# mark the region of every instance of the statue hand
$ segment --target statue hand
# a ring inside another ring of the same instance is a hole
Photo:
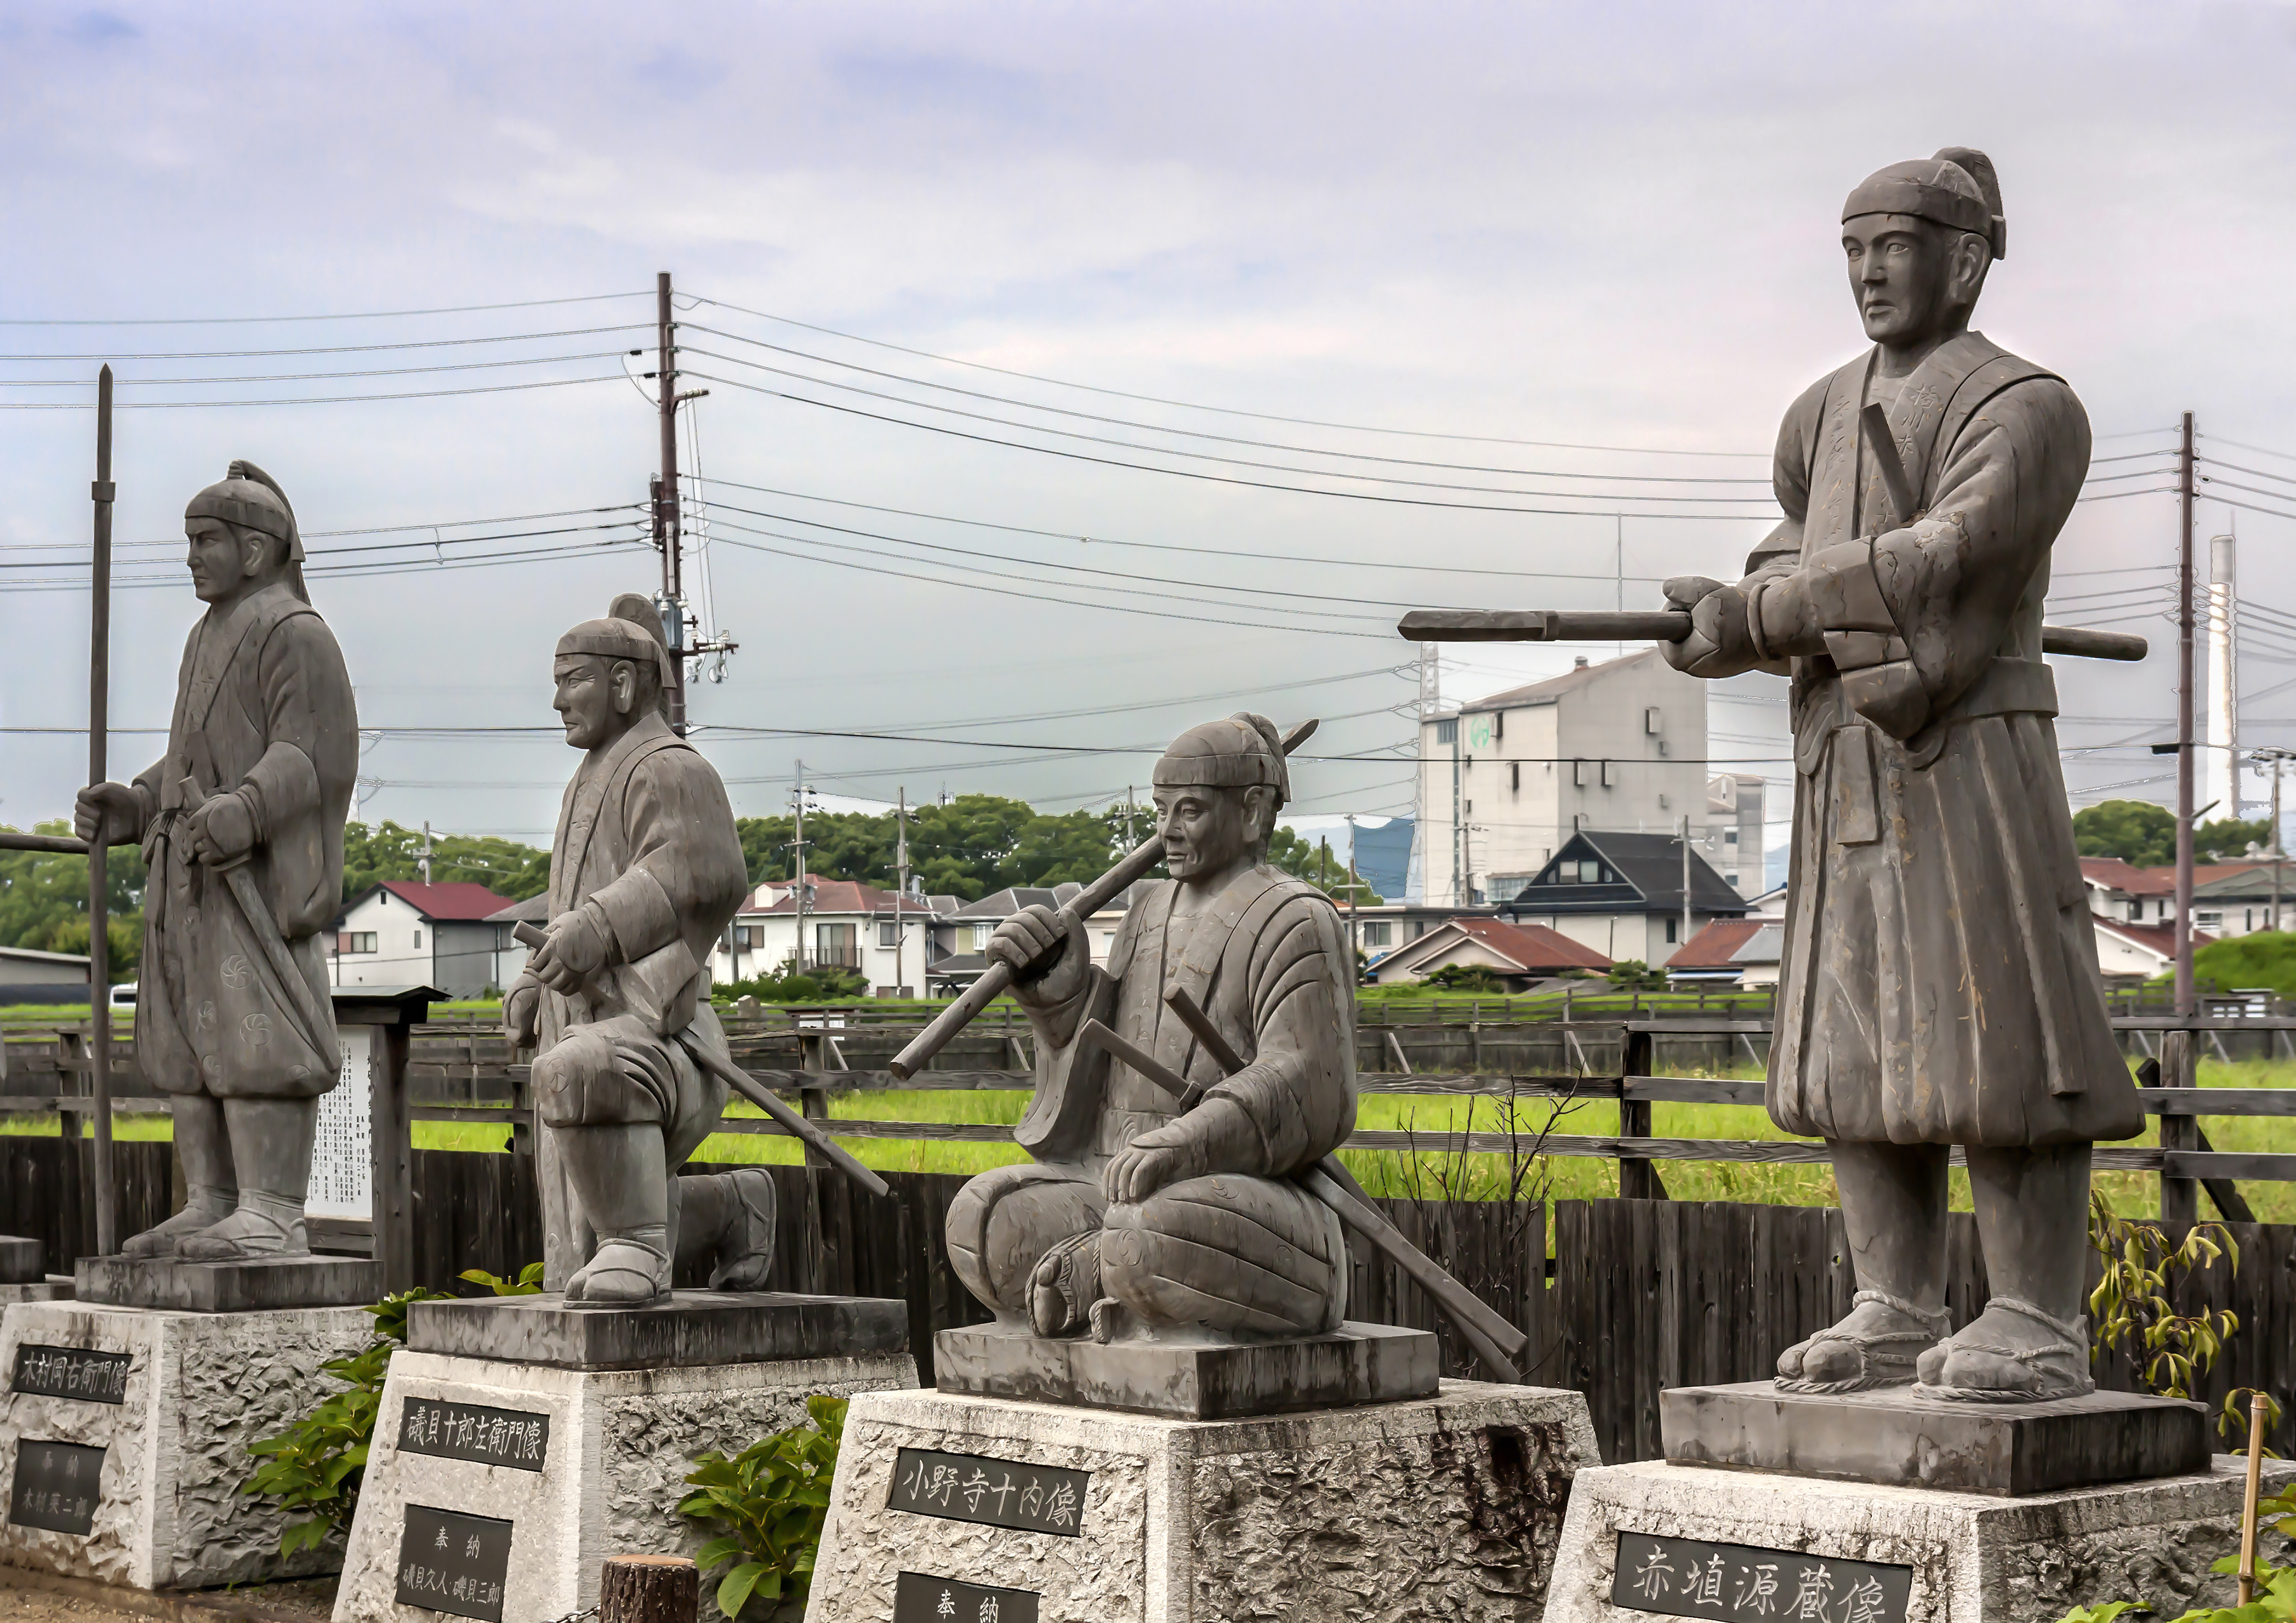
[[[551,989],[570,996],[579,992],[585,981],[607,964],[610,945],[603,927],[586,908],[578,908],[551,922],[544,944],[532,952],[526,972]]]
[[[1209,1144],[1184,1117],[1138,1136],[1110,1162],[1103,1174],[1103,1193],[1111,1204],[1137,1204],[1165,1186],[1212,1172]]]
[[[517,1047],[531,1048],[538,1045],[541,987],[537,980],[522,974],[505,995],[503,1008],[504,1028]]]
[[[1076,996],[1082,987],[1090,955],[1076,947],[1083,934],[1073,914],[1035,905],[1009,918],[996,930],[983,953],[989,963],[1004,964],[1013,974],[1013,996],[1026,1009],[1041,1010],[1058,1006]]]
[[[94,844],[101,832],[101,843],[108,846],[140,844],[143,832],[143,799],[131,785],[110,782],[84,787],[77,798],[74,823],[77,837]]]
[[[189,830],[195,855],[210,866],[223,866],[250,850],[256,842],[254,819],[245,799],[238,793],[222,793],[213,796],[190,813]]]
[[[1702,577],[1684,577],[1667,580],[1663,590],[1670,607],[1690,610],[1693,629],[1682,641],[1660,644],[1667,660],[1674,668],[1696,676],[1715,677],[1735,675],[1759,663],[1748,629],[1746,596],[1740,589]]]

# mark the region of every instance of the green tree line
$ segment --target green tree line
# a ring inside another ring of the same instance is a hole
[[[2176,826],[2173,814],[2165,807],[2148,801],[2113,799],[2078,811],[2072,818],[2079,853],[2085,857],[2117,857],[2138,867],[2168,866],[2176,861]],[[2194,831],[2195,860],[2205,864],[2243,859],[2251,843],[2267,850],[2275,844],[2268,817],[2247,820],[2219,819],[2197,824]]]

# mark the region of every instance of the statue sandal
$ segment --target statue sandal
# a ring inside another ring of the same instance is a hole
[[[1099,1230],[1068,1236],[1042,1257],[1030,1276],[1029,1295],[1031,1328],[1041,1338],[1073,1336],[1088,1324],[1093,1305],[1100,1297]]]
[[[1927,1312],[1909,1301],[1882,1291],[1862,1290],[1853,1296],[1853,1307],[1871,1303],[1883,1306],[1923,1328],[1882,1332],[1852,1332],[1835,1325],[1789,1348],[1779,1357],[1775,1385],[1778,1391],[1810,1395],[1832,1395],[1915,1383],[1918,1357],[1939,1342],[1948,1324],[1945,1312]]]
[[[174,1255],[180,1259],[196,1262],[234,1261],[308,1255],[308,1248],[303,1200],[242,1188],[233,1214],[176,1242]]]
[[[175,1256],[182,1241],[216,1226],[232,1215],[237,1203],[236,1191],[223,1186],[193,1184],[184,1209],[156,1225],[127,1240],[121,1247],[122,1255],[135,1258],[152,1258]]]
[[[658,1225],[600,1237],[599,1249],[590,1262],[569,1281],[564,1298],[567,1306],[585,1308],[643,1307],[669,1296],[671,1285],[671,1260],[667,1247],[667,1225]]]
[[[2089,1354],[2085,1317],[2070,1322],[2054,1318],[2030,1301],[1997,1294],[1987,1304],[1986,1315],[1997,1308],[2046,1327],[2059,1339],[2053,1344],[2037,1348],[2017,1348],[1992,1341],[1971,1339],[1983,1323],[1983,1316],[1957,1336],[1942,1341],[1923,1358],[1918,1396],[1974,1403],[2032,1403],[2084,1395],[2096,1389],[2088,1369]],[[1993,1383],[1970,1384],[1970,1376],[1996,1373],[2008,1378]],[[1948,1367],[1959,1362],[1954,1381],[1945,1379]],[[1987,1361],[1972,1365],[1971,1354]]]

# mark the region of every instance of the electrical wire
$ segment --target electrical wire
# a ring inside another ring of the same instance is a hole
[[[251,400],[170,401],[115,402],[115,409],[125,411],[291,406],[422,399],[546,389],[617,381],[623,373],[610,375],[422,391]],[[96,402],[34,403],[0,402],[0,410],[95,410]]]
[[[330,315],[154,318],[0,318],[0,326],[50,327],[261,324],[379,319],[551,307],[635,297],[654,297],[654,289],[631,292],[608,293],[459,307]]]
[[[618,357],[619,351],[596,351],[565,355],[422,366],[287,374],[256,374],[160,379],[116,378],[118,387],[152,387],[208,384],[264,383],[434,373],[544,365]],[[82,379],[54,380],[0,380],[0,388],[94,388],[93,381]]]
[[[365,353],[527,341],[604,333],[653,331],[652,324],[624,324],[613,325],[524,333],[362,344],[234,351],[56,354],[0,354],[0,361],[26,362],[95,361],[113,364],[156,360],[240,358],[269,358],[314,355]]]

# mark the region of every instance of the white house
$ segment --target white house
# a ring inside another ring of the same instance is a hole
[[[1696,840],[1741,824],[1740,785],[1754,790],[1759,830],[1759,783],[1750,778],[1732,782],[1726,813],[1710,814],[1705,683],[1674,671],[1653,647],[1595,665],[1582,657],[1570,672],[1425,717],[1421,722],[1415,856],[1427,904],[1441,906],[1505,902],[1544,869],[1575,833],[1584,831],[1669,833],[1687,816]],[[1749,891],[1762,883],[1759,861],[1746,864],[1740,882]]]
[[[1505,919],[1539,922],[1614,961],[1638,960],[1656,968],[1667,964],[1684,944],[1685,874],[1687,870],[1689,933],[1693,936],[1717,918],[1742,918],[1750,911],[1749,902],[1732,889],[1698,852],[1694,833],[1686,855],[1682,839],[1655,833],[1582,832],[1570,837],[1550,862],[1498,912]]]
[[[1525,991],[1551,978],[1574,971],[1599,976],[1611,966],[1608,957],[1543,925],[1509,923],[1492,917],[1454,916],[1385,955],[1368,972],[1368,980],[1382,985],[1419,982],[1443,967],[1456,966],[1488,971],[1508,992]]]
[[[713,956],[711,974],[718,985],[774,972],[794,961],[801,969],[841,968],[861,972],[877,996],[915,996],[925,986],[935,909],[924,897],[905,897],[857,881],[808,878],[801,911],[794,881],[769,881],[752,890]]]
[[[511,937],[511,926],[489,917],[511,906],[510,900],[475,882],[383,881],[355,898],[337,918],[329,980],[337,987],[430,985],[459,999],[507,988],[523,968],[527,950]]]

